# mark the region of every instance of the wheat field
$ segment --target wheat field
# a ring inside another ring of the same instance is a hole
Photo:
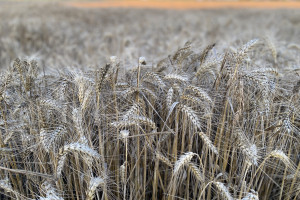
[[[43,5],[2,3],[0,10],[0,125],[1,129],[0,142],[0,199],[21,199],[58,200],[67,199],[136,200],[140,199],[165,200],[187,199],[194,200],[210,199],[219,200],[256,200],[261,199],[300,200],[300,101],[300,10],[205,10],[183,11],[138,9],[83,9],[66,7],[48,3]]]

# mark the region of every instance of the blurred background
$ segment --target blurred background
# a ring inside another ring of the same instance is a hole
[[[162,58],[167,56],[189,41],[197,48],[216,43],[214,50],[216,54],[229,47],[233,49],[254,38],[267,38],[279,47],[278,52],[287,51],[284,44],[299,44],[300,26],[300,1],[294,1],[195,1],[191,0],[183,1],[131,1],[122,0],[110,1],[80,0],[76,1],[28,0],[2,1],[0,3],[0,63],[2,68],[8,67],[16,57],[33,57],[39,60],[44,67],[51,68],[66,66],[88,67],[105,63],[110,56],[116,55],[129,67],[141,56],[145,56],[150,63],[156,63]]]

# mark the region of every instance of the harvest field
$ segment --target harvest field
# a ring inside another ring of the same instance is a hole
[[[64,4],[52,3],[29,4],[4,1],[0,4],[0,126],[1,130],[0,145],[0,199],[19,199],[60,200],[64,199],[139,200],[177,200],[181,199],[198,200],[210,199],[221,200],[271,200],[300,200],[300,36],[300,9],[210,9],[192,10],[112,8],[80,8]]]

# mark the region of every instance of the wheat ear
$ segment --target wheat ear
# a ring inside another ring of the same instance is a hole
[[[169,74],[165,76],[164,79],[169,80],[176,81],[181,83],[183,82],[187,82],[188,80],[189,79],[185,76],[183,76],[176,74]]]
[[[201,123],[198,117],[193,109],[185,105],[181,105],[181,111],[185,114],[186,114],[189,119],[195,127],[197,127],[200,131],[201,129]]]
[[[89,200],[93,200],[95,195],[96,190],[99,186],[104,187],[105,182],[103,178],[99,177],[92,177],[89,182],[89,185],[87,191],[86,199]]]
[[[173,101],[173,95],[174,91],[172,87],[171,86],[167,93],[166,98],[166,103],[168,110],[171,106]]]
[[[216,187],[220,193],[220,194],[224,200],[225,199],[230,200],[234,200],[234,199],[229,192],[227,188],[223,183],[214,181],[215,182],[213,182]]]
[[[18,199],[19,199],[18,196],[17,192],[13,190],[13,189],[8,177],[4,178],[6,179],[0,180],[0,188],[4,189],[4,191],[6,191],[8,193],[13,193],[17,198]]]
[[[205,180],[205,178],[203,176],[201,171],[200,170],[194,163],[190,162],[189,161],[188,166],[192,173],[198,181],[202,182],[202,184]]]
[[[174,167],[173,174],[177,174],[182,168],[182,167],[190,162],[193,157],[194,156],[198,154],[192,152],[188,152],[180,156],[178,160],[175,163]]]
[[[156,159],[159,159],[160,160],[167,165],[171,167],[173,167],[173,166],[170,160],[163,155],[159,152],[155,152],[157,153],[154,155],[156,155]]]
[[[259,200],[258,193],[255,191],[251,189],[251,192],[247,193],[245,197],[241,199],[244,200]]]
[[[40,200],[63,200],[63,198],[59,196],[59,195],[56,191],[54,187],[48,182],[44,182],[42,185],[42,186],[46,193],[46,197],[40,197]]]
[[[186,88],[192,91],[201,98],[205,100],[207,102],[211,103],[212,101],[208,94],[203,90],[199,87],[191,85]]]
[[[214,153],[217,155],[219,155],[219,153],[217,149],[213,144],[209,137],[207,136],[202,132],[198,132],[198,134],[203,141],[206,146]]]

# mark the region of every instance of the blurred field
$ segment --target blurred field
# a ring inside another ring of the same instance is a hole
[[[5,1],[0,4],[0,199],[45,200],[94,200],[151,200],[175,200],[179,199],[200,200],[299,200],[300,194],[300,9],[218,9],[208,6],[203,9],[188,9],[180,3],[174,4],[152,4],[144,3],[128,5],[120,4],[78,3]]]
[[[299,22],[300,16],[298,10],[228,10],[224,9],[220,10],[179,11],[163,10],[133,10],[112,8],[101,9],[85,9],[73,8],[56,3],[47,5],[39,4],[18,3],[13,5],[10,4],[1,8],[0,17],[1,50],[0,60],[3,66],[7,66],[15,57],[24,56],[35,56],[48,66],[73,65],[87,66],[102,62],[111,55],[116,55],[126,62],[133,62],[140,56],[146,55],[148,61],[156,61],[170,52],[175,50],[189,40],[198,45],[204,46],[216,42],[216,50],[222,50],[226,47],[238,45],[252,38],[268,36],[278,43],[299,43]]]

